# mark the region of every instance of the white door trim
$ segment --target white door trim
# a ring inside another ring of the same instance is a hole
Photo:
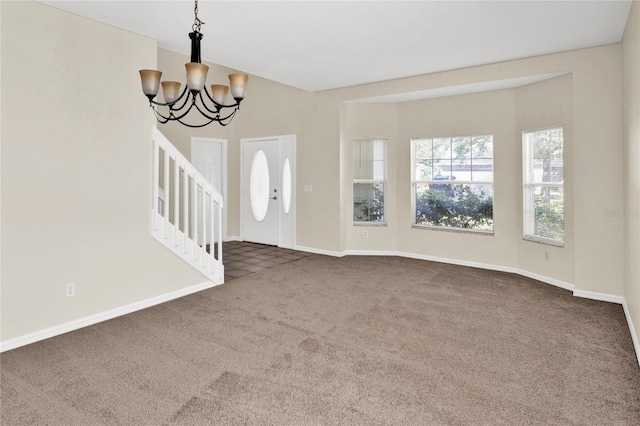
[[[227,241],[227,221],[228,211],[227,188],[227,176],[228,166],[227,162],[228,152],[228,141],[224,139],[196,137],[191,137],[190,144],[190,151],[194,141],[195,142],[215,143],[221,145],[221,149],[222,157],[221,161],[222,165],[221,176],[221,185],[220,192],[223,197],[224,205],[222,218],[223,220],[223,241]],[[193,158],[191,155],[190,159],[193,164]]]
[[[246,189],[244,163],[245,143],[252,142],[267,142],[272,141],[279,144],[278,175],[280,185],[282,178],[282,171],[284,163],[283,154],[283,145],[289,141],[291,150],[290,148],[291,181],[291,203],[289,212],[291,219],[289,233],[291,236],[291,241],[284,241],[283,236],[283,217],[284,215],[281,201],[279,204],[279,217],[278,246],[293,248],[296,246],[296,221],[297,209],[296,205],[297,193],[296,185],[297,177],[297,155],[296,151],[297,137],[294,133],[289,135],[269,136],[264,137],[244,138],[240,140],[241,145],[240,150],[240,175],[241,179],[240,186],[240,240],[244,242],[244,208],[243,196]],[[278,199],[280,200],[282,192],[281,190],[278,195]]]

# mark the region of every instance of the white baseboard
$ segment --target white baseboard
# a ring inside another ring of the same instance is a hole
[[[336,257],[343,257],[347,254],[343,251],[341,252],[322,249],[297,245],[294,245],[294,250],[309,252],[311,253],[324,255]]]
[[[3,352],[73,331],[140,310],[163,303],[197,292],[219,285],[210,281],[207,281],[202,283],[130,304],[109,310],[45,329],[4,341],[0,342],[0,352]]]
[[[343,256],[353,255],[360,256],[399,256],[399,253],[396,251],[371,250],[370,250],[346,250],[342,252]]]
[[[370,256],[396,256],[421,260],[424,260],[477,268],[517,274],[559,287],[570,291],[574,291],[575,285],[563,281],[548,277],[524,270],[507,266],[468,261],[457,259],[440,257],[407,252],[395,251],[369,250],[345,250],[340,252],[301,246],[296,246],[295,249],[297,250],[337,257],[342,257],[347,255]],[[596,299],[600,301],[606,299]]]
[[[579,290],[574,290],[573,295],[577,297],[595,300],[613,303],[624,305],[625,301],[624,297],[609,294]]]
[[[226,236],[223,241],[226,242],[241,241],[243,240],[239,237],[241,236]]]
[[[575,285],[559,280],[541,275],[528,271],[520,269],[515,269],[514,273],[533,279],[555,286],[564,289],[575,293]]]
[[[515,273],[516,269],[506,266],[476,262],[462,260],[460,259],[438,257],[436,256],[418,254],[407,252],[396,252],[398,256],[416,259],[456,265],[504,272]]]
[[[295,246],[296,250],[337,257],[342,257],[347,255],[370,256],[396,256],[437,262],[477,268],[503,272],[514,273],[553,285],[573,292],[576,287],[572,284],[524,270],[507,266],[468,261],[457,259],[440,257],[428,255],[397,251],[367,250],[354,250],[334,251],[302,246]],[[596,299],[600,301],[606,299]],[[620,301],[615,303],[621,303]]]
[[[627,322],[630,330],[632,339],[639,366],[640,364],[640,342],[633,323],[630,312],[625,299],[623,298],[622,304]]]

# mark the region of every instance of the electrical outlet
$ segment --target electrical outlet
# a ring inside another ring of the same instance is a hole
[[[65,293],[67,297],[76,295],[75,294],[75,283],[67,283],[65,289]]]
[[[550,255],[548,251],[545,251],[544,254],[544,259],[546,260],[550,260]]]
[[[369,231],[365,230],[363,232],[363,237],[368,237],[368,232]]]
[[[304,185],[304,192],[313,192],[313,188],[312,185]]]

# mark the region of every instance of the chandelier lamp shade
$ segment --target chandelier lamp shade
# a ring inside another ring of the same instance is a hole
[[[144,95],[149,99],[150,106],[153,110],[158,121],[163,124],[171,121],[175,121],[192,128],[203,127],[213,122],[225,126],[229,124],[239,109],[241,102],[245,96],[249,78],[247,74],[229,74],[229,85],[212,84],[209,91],[206,86],[206,79],[209,67],[201,62],[201,52],[200,43],[203,37],[200,28],[203,23],[198,17],[198,0],[195,0],[193,32],[188,34],[191,41],[191,61],[185,65],[187,83],[181,92],[181,82],[171,81],[161,81],[162,71],[145,69],[139,71]],[[200,114],[200,124],[192,124],[183,120],[194,110]],[[162,87],[164,102],[155,100],[161,87]],[[229,91],[235,103],[228,103]],[[158,107],[166,108],[166,112],[161,112]]]

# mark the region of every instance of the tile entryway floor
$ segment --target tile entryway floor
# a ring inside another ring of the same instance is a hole
[[[292,262],[306,257],[317,256],[316,254],[292,250],[278,247],[247,242],[225,242],[223,245],[223,263],[225,267],[225,282],[252,273],[268,268],[282,264]]]

